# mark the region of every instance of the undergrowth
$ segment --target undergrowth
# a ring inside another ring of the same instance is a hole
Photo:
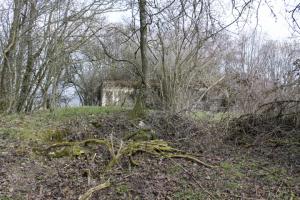
[[[38,177],[42,177],[32,184],[40,184],[51,191],[56,190],[58,183],[65,183],[75,195],[66,197],[58,191],[50,197],[59,196],[63,199],[82,199],[96,198],[101,199],[110,199],[111,195],[117,195],[121,199],[139,198],[144,199],[154,199],[155,195],[172,199],[290,199],[295,199],[299,196],[297,188],[297,178],[299,174],[297,170],[297,156],[299,148],[298,142],[291,135],[273,133],[276,138],[262,137],[259,143],[254,141],[265,134],[269,129],[265,129],[262,135],[255,127],[265,125],[261,118],[249,124],[246,118],[236,118],[235,114],[227,113],[216,114],[200,113],[198,117],[155,111],[149,111],[144,118],[131,119],[125,109],[114,107],[84,107],[58,109],[51,113],[47,111],[42,111],[32,114],[8,115],[0,117],[0,164],[9,166],[7,174],[29,164],[28,169],[38,166],[46,171],[29,172]],[[1,160],[1,155],[11,155],[11,161]],[[8,190],[5,194],[9,200],[11,194]],[[7,145],[4,140],[10,137],[11,139]],[[9,171],[12,162],[16,162],[13,168]],[[26,178],[21,168],[18,172]],[[38,145],[32,145],[32,141],[38,141]],[[8,148],[2,152],[2,145]],[[40,195],[40,191],[35,191],[35,195]],[[46,174],[49,170],[53,170],[50,175]],[[10,143],[16,145],[10,149]],[[0,198],[7,198],[0,193]],[[29,152],[36,156],[28,156]],[[45,168],[44,161],[49,167]],[[239,126],[232,126],[235,122]],[[43,178],[48,181],[42,183]],[[241,138],[246,143],[241,143]],[[22,147],[27,142],[27,147]],[[239,132],[244,130],[243,135]],[[17,197],[17,193],[12,197]]]

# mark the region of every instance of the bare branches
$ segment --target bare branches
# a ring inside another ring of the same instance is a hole
[[[297,15],[300,11],[300,3],[296,5],[295,8],[288,12],[290,12],[291,13],[293,22],[300,31],[300,26],[298,20],[296,18],[296,13]]]
[[[103,43],[101,39],[97,37],[98,42],[100,43],[106,56],[107,56],[111,59],[118,62],[124,62],[128,63],[133,66],[135,67],[136,71],[140,77],[141,76],[142,76],[141,74],[140,67],[135,64],[135,63],[131,61],[126,59],[122,59],[114,57],[111,53],[109,53],[105,44]]]
[[[3,110],[18,111],[29,111],[45,103],[49,95],[52,97],[52,107],[57,105],[58,97],[62,93],[58,88],[63,87],[63,76],[69,64],[69,57],[93,37],[103,28],[98,22],[94,32],[90,31],[97,21],[101,22],[103,14],[112,9],[117,1],[90,1],[80,4],[76,1],[55,1],[57,0],[42,2],[34,0],[29,2],[15,1],[6,9],[13,12],[14,16],[14,20],[6,22],[8,24],[1,23],[6,29],[11,26],[11,30],[8,36],[10,39],[5,41],[5,46],[2,50],[4,59],[0,66],[1,73],[0,88],[6,88],[1,95],[1,101],[10,102],[8,107],[6,103]],[[16,56],[17,59],[11,59]]]

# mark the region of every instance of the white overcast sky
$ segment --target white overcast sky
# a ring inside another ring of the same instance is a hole
[[[286,11],[287,7],[285,6],[286,2],[283,0],[277,0],[270,3],[275,14],[276,14],[276,18],[272,13],[270,9],[267,5],[264,4],[260,7],[258,15],[258,26],[257,28],[262,32],[267,34],[270,39],[285,39],[291,37],[291,33],[292,31],[289,24],[292,21],[289,17],[290,14]],[[253,24],[250,26],[255,26],[256,23],[256,19],[253,19]],[[289,2],[292,4],[292,1]],[[293,5],[295,5],[294,2]]]
[[[295,6],[298,0],[261,0],[264,1],[269,1],[272,9],[276,15],[276,17],[272,13],[270,8],[264,3],[261,4],[258,14],[258,23],[257,25],[256,14],[253,15],[249,22],[241,32],[248,32],[253,31],[254,27],[256,27],[258,32],[265,34],[268,39],[281,40],[290,39],[292,35],[292,31],[290,27],[289,23],[291,23],[291,19],[289,17],[290,14],[285,10],[287,9],[286,5],[290,5],[289,10],[294,4]],[[114,22],[120,22],[130,16],[130,12],[116,13],[107,14],[109,21]],[[237,35],[241,33],[236,29],[236,26],[231,26],[230,30]]]
[[[283,39],[287,39],[291,36],[291,32],[292,32],[288,23],[291,23],[291,19],[286,19],[289,14],[286,11],[286,9],[290,9],[298,3],[299,3],[299,0],[260,0],[263,2],[269,2],[273,9],[276,14],[276,19],[273,15],[268,7],[263,3],[259,10],[259,16],[258,14],[259,19],[257,28],[261,33],[265,33],[270,39],[277,39],[281,40]],[[121,22],[123,18],[130,17],[130,12],[124,13],[120,13],[115,12],[108,14],[108,20],[112,22]],[[247,25],[244,31],[248,31],[252,30],[251,27],[256,27],[256,19],[254,15],[252,18],[252,23]],[[5,2],[10,2],[13,0],[0,0],[0,6]],[[239,34],[234,26],[229,29],[238,34]],[[220,0],[225,2],[230,0]],[[287,5],[291,6],[287,8]]]

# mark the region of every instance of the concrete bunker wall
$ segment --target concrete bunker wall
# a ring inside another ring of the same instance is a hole
[[[134,91],[134,88],[131,83],[125,82],[110,81],[108,82],[104,82],[102,85],[101,105],[104,106],[132,106],[134,101],[133,95]]]

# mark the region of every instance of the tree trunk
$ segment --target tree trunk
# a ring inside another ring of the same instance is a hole
[[[13,55],[15,51],[19,29],[20,21],[20,16],[22,5],[22,1],[18,0],[14,0],[13,20],[12,23],[9,34],[8,42],[4,49],[3,56],[3,63],[1,71],[0,82],[0,113],[1,111],[5,111],[8,109],[9,105],[10,98],[11,92],[11,86],[10,82],[12,77],[11,76],[10,71],[12,67],[11,65],[13,62]]]
[[[147,51],[147,18],[146,5],[147,1],[145,0],[139,0],[139,5],[140,25],[140,46],[141,64],[142,72],[141,77],[141,81],[137,92],[137,96],[135,104],[133,111],[134,116],[138,117],[142,115],[144,115],[146,104],[147,96],[147,92],[149,85],[149,79]]]
[[[26,104],[30,92],[29,89],[31,84],[33,72],[34,63],[37,57],[33,52],[33,39],[32,35],[34,22],[35,21],[36,11],[36,6],[34,1],[30,1],[30,12],[29,16],[30,18],[28,24],[28,30],[26,40],[27,38],[27,60],[25,72],[23,78],[22,83],[19,100],[17,106],[17,112],[21,112]]]

